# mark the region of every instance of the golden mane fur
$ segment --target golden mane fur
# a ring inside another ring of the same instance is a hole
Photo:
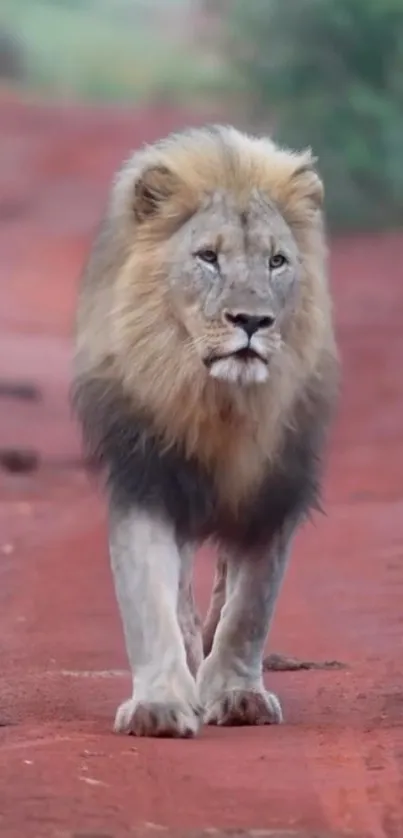
[[[150,417],[154,430],[164,438],[168,446],[179,442],[189,456],[195,456],[216,479],[218,490],[228,503],[237,505],[257,485],[268,462],[277,456],[284,429],[294,421],[293,407],[314,378],[323,389],[334,386],[331,380],[336,356],[333,334],[321,208],[322,187],[309,152],[298,154],[277,147],[269,140],[252,138],[231,128],[195,130],[173,136],[134,155],[118,174],[98,241],[86,270],[79,311],[77,343],[77,377],[99,379],[105,387],[118,382],[124,393]],[[239,389],[208,375],[190,341],[185,339],[172,313],[167,285],[163,282],[166,258],[181,222],[196,213],[204,195],[217,189],[230,193],[241,213],[253,192],[259,189],[278,207],[297,243],[301,268],[301,288],[299,303],[267,383]],[[157,215],[142,215],[141,193],[135,203],[136,184],[145,170],[153,171],[151,189],[166,196]]]

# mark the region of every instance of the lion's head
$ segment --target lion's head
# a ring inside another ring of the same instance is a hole
[[[137,410],[142,409],[170,444],[179,438],[187,450],[207,462],[243,456],[246,471],[259,471],[262,459],[275,455],[283,427],[292,420],[292,406],[309,379],[321,377],[321,357],[334,351],[330,299],[327,284],[321,205],[324,192],[310,152],[294,153],[278,148],[270,140],[252,138],[231,128],[211,127],[177,134],[135,153],[116,176],[105,220],[86,270],[78,327],[77,366],[79,378],[101,377],[107,390],[109,382],[118,382]]]
[[[209,376],[242,385],[261,383],[267,380],[273,354],[281,350],[282,337],[296,301],[300,268],[297,246],[289,228],[274,204],[256,189],[243,201],[237,201],[235,196],[217,188],[212,194],[203,196],[198,211],[171,237],[172,255],[168,255],[166,277],[177,315],[197,355]]]
[[[132,244],[132,252],[122,276],[124,292],[116,303],[120,306],[119,339],[131,343],[139,359],[152,325],[147,320],[147,297],[151,308],[153,341],[158,307],[161,315],[161,328],[167,338],[163,353],[171,352],[175,333],[175,362],[191,372],[191,378],[208,376],[240,386],[261,384],[268,380],[274,359],[284,350],[295,316],[304,305],[305,259],[312,258],[312,238],[318,242],[322,188],[309,153],[295,154],[280,150],[269,141],[252,139],[230,128],[212,128],[176,135],[137,154],[123,171],[116,186],[115,205],[125,212]]]

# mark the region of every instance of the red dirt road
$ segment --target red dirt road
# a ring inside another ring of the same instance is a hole
[[[0,449],[12,446],[36,447],[42,458],[41,470],[30,475],[0,474],[0,834],[6,838],[125,838],[138,829],[154,832],[161,826],[187,831],[207,828],[274,831],[273,835],[369,838],[403,838],[403,380],[400,361],[403,356],[403,235],[335,241],[331,254],[338,329],[344,365],[343,403],[333,436],[326,487],[326,514],[300,534],[277,614],[269,648],[313,660],[336,659],[346,665],[341,670],[274,673],[266,678],[282,698],[287,723],[276,729],[206,729],[196,741],[157,741],[118,737],[110,733],[114,710],[129,688],[121,630],[109,575],[103,503],[74,462],[79,449],[66,404],[70,357],[70,332],[78,273],[114,167],[130,147],[184,122],[180,115],[130,115],[74,109],[18,107],[9,101],[0,108],[0,380],[32,381],[42,389],[42,401],[32,403],[0,396]],[[211,575],[211,556],[202,554],[196,571],[201,608],[206,604]]]

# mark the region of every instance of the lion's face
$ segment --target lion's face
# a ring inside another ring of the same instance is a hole
[[[177,315],[181,320],[188,339],[209,374],[215,378],[245,384],[264,382],[270,376],[270,365],[274,354],[281,350],[283,331],[297,298],[299,270],[298,249],[289,227],[268,198],[255,191],[241,212],[230,195],[220,191],[205,199],[204,206],[176,232],[171,241],[171,253],[167,275]]]
[[[323,328],[311,307],[314,289],[322,285],[321,183],[313,169],[310,155],[284,152],[267,142],[251,140],[228,128],[176,137],[141,153],[125,171],[115,193],[115,212],[127,219],[127,262],[116,284],[115,318],[118,356],[125,359],[125,375],[142,381],[161,365],[166,373],[169,364],[176,381],[198,382],[201,388],[210,378],[244,387],[273,381],[281,368],[295,364],[296,353],[289,346],[304,346],[301,359],[316,342],[316,328]]]

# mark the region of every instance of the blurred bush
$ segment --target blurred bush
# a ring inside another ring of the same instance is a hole
[[[319,159],[319,167],[326,184],[329,221],[333,227],[354,228],[397,226],[403,222],[403,0],[249,0],[234,0],[228,5],[230,29],[226,47],[228,58],[243,81],[250,120],[264,128],[271,118],[275,134],[284,143],[298,147],[310,145]]]
[[[143,100],[170,98],[190,100],[195,91],[215,89],[217,76],[216,67],[206,60],[202,50],[197,49],[197,35],[193,21],[199,6],[199,0],[0,0],[0,31],[7,33],[7,43],[0,43],[0,59],[3,50],[5,62],[10,63],[11,38],[18,42],[25,69],[25,86],[56,98],[68,98],[97,101],[136,102]],[[11,78],[10,74],[2,74],[0,65],[0,78]]]
[[[143,101],[201,107],[252,130],[272,131],[279,140],[294,147],[312,146],[326,185],[328,217],[332,228],[381,228],[403,224],[403,0],[0,0],[0,76],[8,83],[21,85],[58,98],[138,103]]]
[[[22,46],[14,34],[8,31],[0,26],[0,78],[13,81],[19,81],[23,79],[25,75],[25,64]]]

